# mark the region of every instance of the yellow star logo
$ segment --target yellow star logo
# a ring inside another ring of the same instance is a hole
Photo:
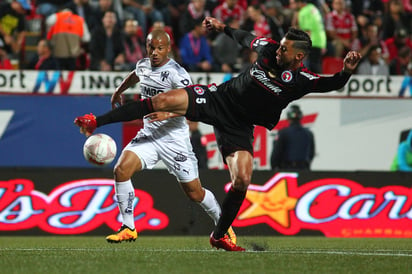
[[[274,184],[266,191],[249,189],[247,193],[246,198],[252,204],[242,212],[238,217],[239,220],[243,220],[263,216],[268,216],[283,227],[289,227],[290,225],[289,211],[295,208],[297,202],[297,198],[289,197],[288,194],[287,183],[286,179],[282,179]]]

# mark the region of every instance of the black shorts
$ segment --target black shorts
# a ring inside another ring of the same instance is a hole
[[[218,146],[224,161],[226,163],[225,157],[236,151],[243,150],[249,151],[253,156],[253,139],[254,125],[248,122],[246,118],[243,115],[236,111],[236,106],[228,100],[223,92],[219,92],[217,86],[194,85],[184,88],[187,92],[189,100],[188,107],[186,114],[186,118],[193,121],[200,121],[214,126],[214,129]]]

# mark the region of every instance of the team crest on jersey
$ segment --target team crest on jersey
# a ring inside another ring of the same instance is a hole
[[[209,91],[214,92],[218,91],[217,90],[217,87],[215,83],[211,83],[213,84],[209,84],[208,87]]]
[[[164,81],[169,77],[169,72],[168,71],[164,71],[162,72],[161,73],[161,80]]]
[[[174,157],[175,161],[180,162],[185,162],[187,159],[187,157],[181,153],[179,153]]]
[[[264,46],[268,44],[270,42],[266,39],[268,38],[260,38],[253,41],[253,47]]]
[[[199,95],[203,95],[204,93],[204,89],[203,88],[199,86],[195,86],[194,89],[195,92]]]
[[[292,72],[287,70],[287,71],[282,72],[281,77],[282,81],[285,82],[290,82],[292,80],[293,76]]]

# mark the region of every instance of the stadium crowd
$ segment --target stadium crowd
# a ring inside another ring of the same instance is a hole
[[[30,0],[1,0],[0,5],[0,69],[54,69],[69,70],[128,71],[134,67],[136,61],[145,56],[145,48],[144,39],[147,33],[158,28],[166,30],[171,38],[173,57],[190,72],[222,72],[229,73],[241,71],[256,58],[256,54],[248,49],[239,48],[235,42],[223,34],[208,33],[200,26],[203,18],[210,15],[233,27],[247,30],[256,35],[270,37],[278,41],[291,25],[309,32],[313,42],[312,52],[304,64],[312,71],[318,73],[331,73],[342,66],[343,57],[351,49],[360,51],[364,57],[358,68],[357,74],[380,75],[405,75],[412,74],[412,44],[410,31],[412,27],[412,0],[213,0]],[[34,54],[28,54],[28,39],[33,32],[38,33],[36,37],[37,49],[33,50]]]

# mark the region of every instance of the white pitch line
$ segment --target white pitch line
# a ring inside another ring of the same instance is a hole
[[[300,254],[304,255],[311,254],[339,255],[355,256],[377,256],[400,257],[412,257],[412,250],[411,253],[392,252],[394,253],[381,251],[377,252],[348,251],[328,250],[271,250],[259,251],[247,250],[246,253],[275,253],[280,255],[285,254]],[[104,248],[0,248],[0,252],[15,251],[79,251],[93,252],[110,251],[110,252],[115,251],[140,252],[180,252],[184,253],[191,252],[191,253],[196,252],[202,253],[203,252],[218,252],[214,249],[205,249],[201,250],[197,249],[143,249],[139,250]]]

